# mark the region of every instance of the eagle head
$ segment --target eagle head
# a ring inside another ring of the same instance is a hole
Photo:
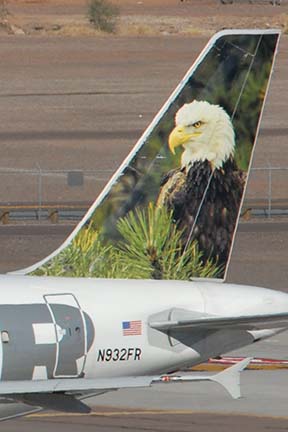
[[[213,169],[221,168],[224,162],[234,154],[235,140],[235,136],[233,126],[230,117],[223,108],[218,105],[214,105],[207,102],[194,100],[193,103],[185,104],[176,112],[175,121],[176,125],[169,137],[169,147],[172,153],[175,154],[175,148],[181,145],[184,149],[181,159],[182,168],[191,166],[197,161],[209,161]]]

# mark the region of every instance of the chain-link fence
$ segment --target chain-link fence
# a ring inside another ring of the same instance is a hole
[[[94,171],[85,171],[77,169],[73,170],[46,170],[38,166],[32,169],[20,169],[0,168],[0,218],[3,223],[8,223],[8,219],[14,218],[19,219],[32,219],[36,218],[40,221],[52,215],[58,215],[58,210],[64,210],[66,218],[78,219],[88,206],[93,202],[113,173],[113,171],[106,169]]]
[[[55,202],[55,203],[80,201],[92,201],[101,190],[113,173],[113,171],[106,169],[94,171],[83,171],[78,169],[72,170],[46,170],[38,166],[33,169],[11,169],[0,168],[0,203],[37,203],[40,205],[45,202]]]
[[[114,172],[107,169],[92,171],[84,171],[79,169],[71,170],[46,170],[38,166],[33,169],[18,169],[0,168],[0,211],[8,213],[17,213],[19,218],[29,211],[31,215],[40,220],[60,210],[65,212],[65,217],[78,218],[96,198]],[[269,217],[275,214],[288,214],[288,167],[276,167],[253,168],[250,174],[244,201],[244,208],[253,210],[253,213]]]
[[[265,215],[269,217],[273,215],[281,215],[288,214],[288,167],[271,167],[253,168],[250,174],[246,192],[244,204],[248,207],[250,206],[255,210],[259,210]]]
[[[235,4],[239,3],[258,4],[263,4],[267,3],[272,5],[275,6],[279,6],[286,0],[221,0],[219,1],[223,4]]]

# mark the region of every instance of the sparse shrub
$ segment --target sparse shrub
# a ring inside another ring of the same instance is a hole
[[[94,25],[96,29],[106,32],[111,33],[115,32],[117,19],[119,15],[119,11],[118,7],[106,0],[90,0],[88,6],[88,14],[90,22]]]
[[[7,5],[7,1],[5,0],[0,0],[0,20],[5,20],[9,14],[8,8]]]

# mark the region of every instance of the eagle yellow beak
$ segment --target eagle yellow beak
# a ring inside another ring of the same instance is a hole
[[[188,132],[187,133],[187,128],[184,126],[179,125],[181,126],[176,126],[172,131],[169,136],[168,142],[169,148],[173,155],[174,153],[175,155],[175,148],[186,143],[188,141],[193,137],[195,137],[201,135],[201,132],[197,131],[192,132],[194,133]]]

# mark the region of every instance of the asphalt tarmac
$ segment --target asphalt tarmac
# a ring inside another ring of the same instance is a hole
[[[114,408],[110,409],[108,408],[92,415],[82,416],[54,416],[52,414],[48,417],[43,416],[27,418],[17,421],[10,421],[2,428],[7,432],[15,432],[20,430],[24,432],[38,431],[47,432],[52,430],[62,432],[78,432],[78,430],[114,432],[124,430],[134,432],[150,431],[159,432],[185,432],[198,431],[229,432],[232,430],[235,432],[251,431],[255,432],[272,431],[274,432],[286,430],[287,424],[287,418],[272,418],[268,416],[255,416],[231,414],[200,413],[192,410],[187,411],[175,410],[168,410],[164,412],[155,411],[131,410],[118,410]]]
[[[287,430],[288,419],[287,410],[287,397],[288,373],[284,371],[245,371],[242,375],[242,399],[233,400],[216,384],[208,384],[204,383],[161,385],[150,389],[134,390],[121,390],[100,396],[90,402],[93,409],[92,413],[87,415],[57,413],[53,412],[44,412],[32,414],[27,417],[16,420],[11,420],[1,425],[5,432],[27,431],[51,431],[72,432],[80,429],[112,432],[121,430],[136,431],[162,431],[168,432],[173,431],[182,432],[199,430],[216,432],[241,431],[280,431]]]
[[[19,176],[17,181],[3,172],[8,168],[29,169],[38,166],[48,169],[106,169],[110,172],[116,168],[133,145],[138,133],[144,130],[188,68],[206,41],[204,37],[186,38],[105,38],[101,39],[31,38],[0,38],[2,63],[0,73],[0,126],[1,168],[0,198],[2,202],[32,199],[36,187],[31,178]],[[190,384],[139,390],[120,391],[102,396],[92,400],[94,412],[86,417],[45,413],[5,423],[0,427],[6,431],[77,431],[81,428],[110,432],[125,429],[133,431],[212,431],[243,431],[284,430],[288,428],[287,405],[288,371],[254,372],[243,372],[243,393],[245,399],[233,402],[217,384]],[[263,226],[248,224],[237,233],[228,277],[229,281],[252,284],[287,290],[287,255],[288,245],[287,224],[266,221]],[[287,61],[288,38],[283,37],[272,83],[254,160],[254,166],[288,166],[287,135],[288,66]],[[24,267],[51,252],[64,238],[72,226],[43,226],[37,227],[0,227],[1,251],[1,272]],[[241,350],[236,354],[283,358],[288,356],[288,339],[286,333],[269,340]],[[47,186],[46,198],[73,201],[88,196],[93,200],[105,181],[105,175],[97,185],[90,185],[84,190],[71,190],[55,181]],[[247,197],[265,193],[264,182],[252,178],[247,191]],[[287,195],[287,177],[274,179],[273,193],[280,197]]]

